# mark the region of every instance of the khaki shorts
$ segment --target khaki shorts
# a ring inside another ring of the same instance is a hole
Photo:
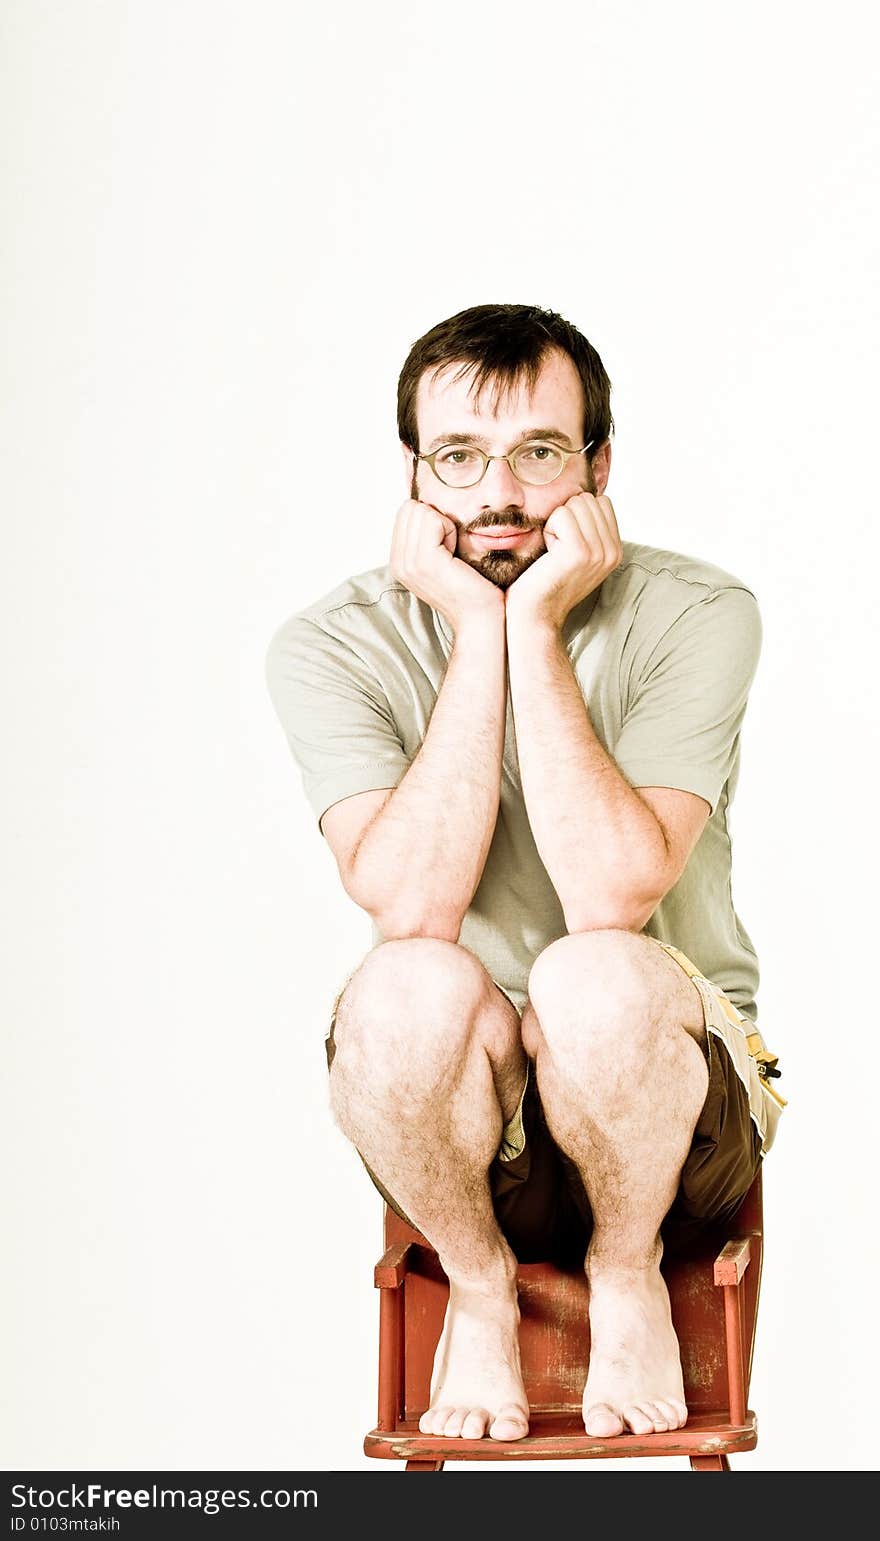
[[[678,948],[650,937],[682,967],[696,986],[703,1004],[709,1074],[707,1094],[680,1178],[677,1194],[661,1228],[666,1255],[684,1251],[707,1232],[730,1221],[745,1198],[764,1155],[773,1143],[784,1100],[775,1089],[777,1059],[767,1050],[754,1024]],[[582,1262],[592,1227],[589,1201],[577,1167],[557,1146],[548,1130],[531,1061],[518,1109],[502,1131],[499,1149],[488,1170],[496,1220],[519,1261]],[[365,1162],[371,1181],[394,1212],[418,1230]],[[347,981],[335,1002],[326,1046],[328,1069],[333,1064],[336,1013]]]

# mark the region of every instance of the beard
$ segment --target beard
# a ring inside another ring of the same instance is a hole
[[[514,549],[487,550],[478,556],[469,556],[457,550],[456,555],[468,565],[474,568],[485,578],[503,590],[509,588],[521,574],[546,552],[546,546],[543,542],[532,554],[524,554]],[[493,523],[524,529],[536,528],[514,517],[510,511],[487,518],[486,527]]]

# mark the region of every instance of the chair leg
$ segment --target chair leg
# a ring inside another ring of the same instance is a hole
[[[407,1460],[405,1469],[407,1472],[412,1471],[427,1471],[434,1472],[443,1470],[445,1464],[443,1460],[433,1461]]]
[[[692,1470],[704,1470],[727,1471],[731,1470],[729,1459],[724,1453],[715,1455],[695,1455],[690,1457],[690,1465]]]

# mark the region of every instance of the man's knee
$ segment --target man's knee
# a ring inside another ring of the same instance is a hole
[[[651,960],[646,954],[647,939],[632,932],[607,929],[568,935],[550,944],[536,959],[529,975],[528,992],[537,1020],[540,1036],[559,1051],[619,1053],[623,1051],[639,1052],[656,1028],[660,1005],[652,988]]]
[[[367,1064],[373,1072],[386,1067],[398,1074],[404,1067],[422,1059],[437,1059],[439,1048],[447,1064],[465,1048],[486,1012],[492,1013],[499,995],[483,965],[469,950],[455,943],[433,938],[408,938],[384,942],[372,949],[348,983],[337,1008],[334,1036],[337,1052],[334,1064],[360,1074]]]

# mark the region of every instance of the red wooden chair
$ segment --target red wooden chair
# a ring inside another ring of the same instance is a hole
[[[588,1289],[583,1271],[541,1263],[520,1265],[518,1278],[521,1315],[520,1340],[524,1376],[531,1409],[530,1434],[518,1441],[448,1439],[420,1433],[417,1421],[428,1405],[430,1377],[448,1294],[448,1284],[433,1248],[386,1206],[383,1256],[374,1273],[380,1295],[379,1406],[377,1427],[365,1437],[366,1455],[405,1461],[407,1471],[441,1471],[446,1460],[521,1461],[671,1456],[688,1456],[692,1470],[730,1470],[728,1454],[756,1447],[757,1419],[747,1406],[761,1270],[763,1217],[760,1168],[748,1196],[725,1233],[707,1231],[694,1253],[662,1263],[681,1351],[688,1421],[684,1429],[647,1436],[628,1434],[603,1439],[585,1434],[580,1404],[589,1358]]]

